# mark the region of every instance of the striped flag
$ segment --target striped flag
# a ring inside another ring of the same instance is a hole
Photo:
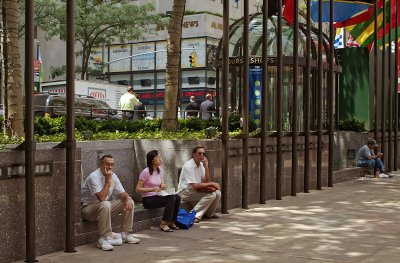
[[[371,47],[374,41],[374,27],[375,23],[373,17],[368,20],[354,26],[347,27],[347,29],[354,38],[356,42],[360,44],[360,46],[365,47]],[[378,46],[382,45],[383,30],[387,33],[389,32],[389,26],[388,22],[391,16],[393,22],[396,18],[395,11],[395,0],[390,0],[385,2],[385,14],[386,16],[384,20],[383,15],[383,1],[380,1],[378,8],[377,24],[378,30]],[[392,23],[392,28],[391,30],[395,31],[395,23]],[[392,6],[392,14],[389,13],[390,3]],[[385,29],[383,29],[383,22],[384,21],[386,22]],[[386,36],[386,43],[389,41],[388,36]],[[394,32],[392,35],[394,41]]]
[[[374,40],[374,16],[366,21],[363,22],[354,26],[351,26],[346,28],[350,33],[353,37],[356,42],[360,44],[360,46],[365,47],[366,47],[372,44]],[[383,8],[378,8],[378,13],[377,20],[378,28],[382,27],[383,19]],[[386,11],[388,11],[389,4],[386,4],[385,9],[386,7]],[[385,13],[388,14],[388,12]]]

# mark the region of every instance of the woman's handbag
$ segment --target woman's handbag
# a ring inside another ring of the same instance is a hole
[[[177,220],[176,225],[181,228],[184,229],[188,229],[194,224],[196,212],[194,209],[189,212],[184,209],[180,208],[178,212]]]

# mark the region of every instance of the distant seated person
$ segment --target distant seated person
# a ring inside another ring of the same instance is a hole
[[[163,216],[160,225],[160,230],[166,232],[171,232],[175,229],[180,229],[175,224],[177,217],[181,199],[178,194],[169,194],[164,191],[168,188],[163,182],[163,172],[160,167],[163,161],[157,150],[154,150],[147,153],[146,157],[147,159],[147,167],[141,173],[136,188],[136,193],[142,193],[142,200],[143,206],[147,209],[164,208]]]
[[[81,214],[83,219],[90,221],[98,221],[99,237],[97,247],[103,250],[112,250],[113,246],[120,245],[124,242],[134,244],[139,243],[139,239],[135,238],[130,232],[132,232],[134,209],[134,203],[132,199],[124,189],[118,177],[113,171],[115,163],[114,158],[110,155],[104,155],[101,159],[100,167],[89,175],[84,182],[81,191]],[[112,232],[111,218],[122,213],[122,217],[121,234]],[[118,198],[113,198],[113,196],[118,196]]]
[[[356,157],[356,163],[358,167],[367,167],[368,169],[369,175],[371,176],[375,175],[375,177],[384,178],[392,177],[386,174],[385,175],[385,170],[384,165],[381,159],[383,157],[383,153],[378,152],[375,155],[374,148],[379,146],[378,145],[377,143],[373,138],[369,138],[366,145],[365,145],[358,150]],[[374,173],[375,168],[376,172]]]
[[[208,161],[205,155],[205,149],[201,146],[196,146],[192,152],[192,158],[184,164],[180,175],[178,189],[178,193],[181,197],[182,201],[187,201],[193,206],[196,213],[195,223],[199,223],[203,216],[210,218],[218,218],[215,212],[219,205],[221,197],[220,186],[218,183],[210,181],[210,176],[209,172]]]

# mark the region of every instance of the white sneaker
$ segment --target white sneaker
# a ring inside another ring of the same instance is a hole
[[[388,175],[384,173],[380,173],[379,176],[379,178],[389,178],[389,175]]]
[[[110,245],[115,246],[121,246],[123,242],[122,243],[122,238],[121,234],[112,232],[110,236],[107,237],[107,241],[108,241]]]
[[[122,240],[123,242],[132,244],[136,244],[140,242],[140,240],[139,239],[134,237],[133,234],[125,233],[127,232],[121,232]]]
[[[108,251],[113,250],[114,247],[108,242],[106,238],[102,237],[101,236],[98,240],[97,247],[103,250],[104,251]]]

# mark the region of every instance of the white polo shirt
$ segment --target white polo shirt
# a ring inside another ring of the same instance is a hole
[[[205,176],[205,167],[204,167],[202,162],[201,161],[199,166],[197,166],[193,158],[192,158],[184,164],[183,168],[182,168],[179,180],[178,190],[177,192],[179,193],[188,187],[192,187],[188,184],[195,183],[201,183],[203,180]]]
[[[105,183],[105,177],[101,171],[99,167],[98,169],[91,173],[85,180],[81,189],[81,202],[89,204],[99,202],[98,197],[97,199],[96,193],[100,192],[103,188]],[[125,191],[120,181],[114,172],[112,175],[112,182],[108,193],[104,201],[108,201],[113,194],[121,194]]]

